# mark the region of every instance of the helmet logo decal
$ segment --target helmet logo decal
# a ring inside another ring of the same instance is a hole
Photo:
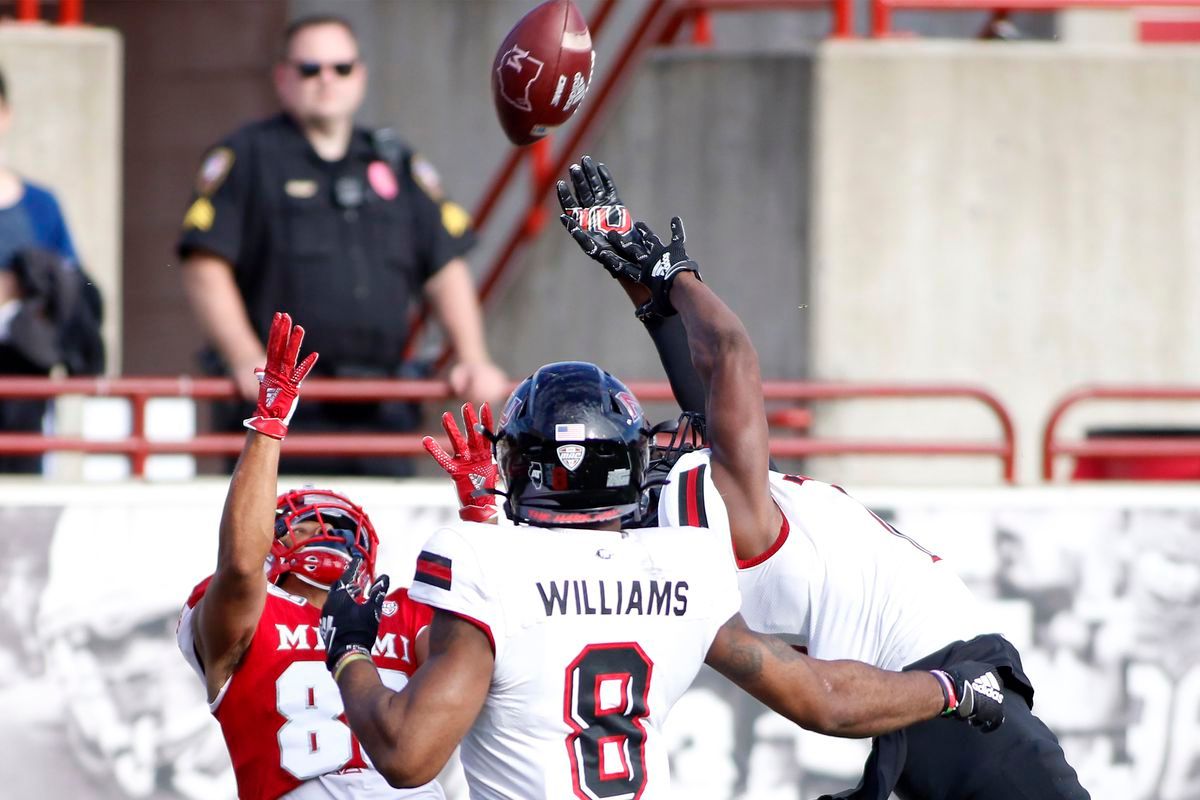
[[[504,428],[515,414],[523,403],[523,399],[518,396],[514,393],[508,400],[502,412],[499,423],[499,427]]]
[[[543,481],[542,464],[535,462],[530,465],[529,470],[529,477],[534,487],[540,490],[543,486]]]
[[[583,459],[585,452],[583,445],[562,445],[557,448],[557,454],[560,461],[569,471],[573,471],[579,466]]]
[[[586,439],[586,425],[582,423],[557,423],[555,426],[555,437],[556,441],[581,441]]]
[[[616,398],[625,409],[631,421],[635,421],[643,416],[643,413],[640,405],[636,398],[630,393],[625,391],[616,392]]]

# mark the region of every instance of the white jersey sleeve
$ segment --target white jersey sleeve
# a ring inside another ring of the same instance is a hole
[[[447,527],[440,529],[428,540],[418,556],[412,585],[409,590],[409,596],[416,601],[463,618],[473,623],[487,634],[497,658],[501,657],[506,635],[503,615],[486,578],[480,557],[466,536],[456,528]],[[476,523],[462,523],[463,528]],[[487,526],[492,531],[496,526]]]

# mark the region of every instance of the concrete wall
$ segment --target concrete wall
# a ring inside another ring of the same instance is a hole
[[[775,377],[802,377],[807,373],[808,315],[798,307],[807,303],[807,218],[811,59],[801,54],[710,57],[694,54],[658,58],[645,69],[590,151],[611,166],[624,200],[659,231],[669,232],[669,217],[679,214],[686,223],[690,253],[700,262],[705,278],[744,319],[759,348],[764,372]],[[632,317],[632,306],[614,282],[582,256],[554,221],[528,255],[530,265],[503,294],[488,328],[515,358],[514,369],[569,357],[592,359],[630,377],[660,377],[662,371],[647,337]]]
[[[1068,388],[1085,382],[1196,383],[1200,365],[1200,101],[1200,53],[1192,49],[918,42],[910,43],[828,45],[819,60],[813,279],[814,373],[822,379],[946,379],[982,383],[999,393],[1017,417],[1024,479],[1036,476],[1037,438],[1051,403]],[[823,434],[858,435],[882,431],[985,438],[996,430],[983,414],[863,403],[829,410],[817,420]],[[883,462],[820,465],[813,468],[848,481],[993,481],[999,470],[990,464]],[[1125,407],[1122,418],[1151,422],[1183,418],[1178,409]]]
[[[0,24],[0,64],[6,75],[14,120],[7,146],[9,162],[23,176],[50,187],[59,199],[80,258],[97,281],[105,300],[104,334],[109,353],[109,372],[120,371],[119,333],[121,325],[121,161],[122,43],[119,35],[112,30]]]

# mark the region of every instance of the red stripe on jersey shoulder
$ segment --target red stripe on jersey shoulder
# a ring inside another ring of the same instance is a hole
[[[447,557],[427,551],[421,551],[417,559],[414,579],[445,590],[450,590],[452,585],[452,560]]]

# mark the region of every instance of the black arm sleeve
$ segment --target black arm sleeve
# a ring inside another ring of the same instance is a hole
[[[673,315],[669,317],[660,317],[644,322],[647,331],[654,343],[676,399],[682,411],[706,414],[706,388],[693,364],[684,326],[680,316]],[[769,462],[769,468],[773,471],[779,471],[772,457]]]
[[[673,315],[669,317],[649,320],[644,325],[654,343],[676,399],[682,411],[705,414],[706,389],[693,364],[686,333],[681,317]]]

